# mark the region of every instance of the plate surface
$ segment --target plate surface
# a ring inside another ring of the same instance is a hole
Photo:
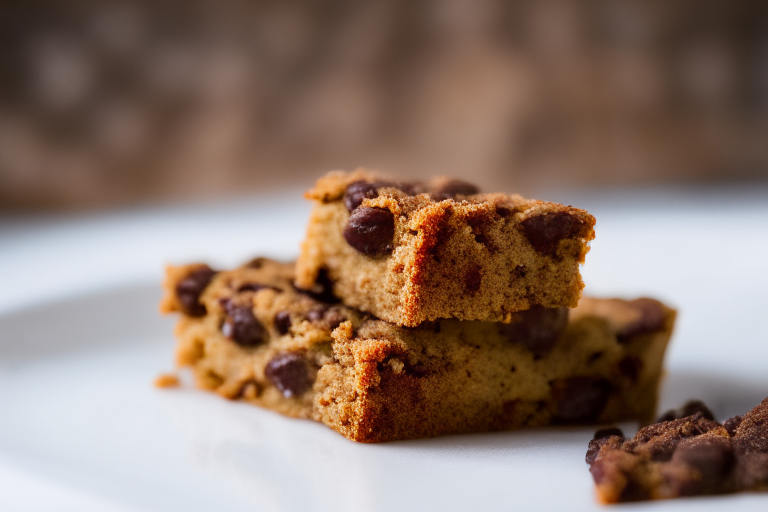
[[[458,436],[373,445],[354,444],[319,423],[289,419],[249,405],[228,401],[185,385],[179,389],[156,390],[151,384],[157,373],[172,369],[173,319],[159,317],[157,275],[138,272],[126,282],[34,301],[0,311],[0,510],[351,510],[607,510],[596,504],[584,454],[594,428],[553,428]],[[652,293],[680,308],[680,321],[669,355],[661,408],[675,407],[693,396],[708,402],[720,419],[746,411],[768,395],[768,334],[766,323],[768,277],[763,263],[768,250],[768,208],[765,202],[734,204],[717,212],[694,201],[686,207],[622,208],[597,204],[598,234],[583,274],[592,294],[633,296]],[[632,509],[675,510],[768,510],[768,493],[632,505]],[[302,232],[301,213],[278,225],[256,208],[248,220],[239,220],[241,212],[220,218],[236,234],[245,223],[265,222],[264,230]],[[162,240],[163,216],[152,216],[152,222],[129,215],[120,221],[134,227],[136,242],[149,236]],[[16,269],[6,282],[20,282],[40,276],[41,267],[23,267],[23,248],[15,247]],[[242,259],[262,251],[264,247],[233,246],[216,249]],[[159,242],[144,259],[155,269],[161,266],[165,249]],[[85,241],[93,227],[65,227]],[[69,271],[88,273],[85,243],[82,265]],[[186,247],[184,251],[209,257],[202,246]],[[294,239],[276,245],[288,253]],[[631,434],[633,425],[622,425]]]

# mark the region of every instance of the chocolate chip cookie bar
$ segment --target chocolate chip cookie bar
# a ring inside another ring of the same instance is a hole
[[[768,397],[745,415],[731,418],[720,424],[703,404],[688,404],[682,414],[670,412],[659,422],[643,428],[631,439],[625,439],[620,429],[612,428],[598,431],[589,445],[586,458],[595,483],[599,501],[611,503],[701,495],[720,494],[752,490],[768,490]]]
[[[595,218],[583,210],[558,204],[526,199],[516,195],[480,194],[478,188],[465,182],[440,178],[427,183],[407,183],[386,181],[373,174],[360,170],[348,174],[337,172],[321,178],[307,196],[315,202],[297,266],[297,285],[305,290],[330,290],[346,304],[398,325],[414,327],[423,322],[445,318],[510,322],[513,313],[536,306],[553,307],[577,305],[583,285],[579,271],[594,235]]]
[[[630,301],[583,298],[576,309],[535,307],[513,315],[509,323],[441,319],[412,328],[401,327],[294,287],[294,265],[260,258],[235,270],[215,272],[203,264],[167,268],[161,311],[182,313],[176,328],[178,365],[191,368],[198,386],[232,399],[244,400],[291,416],[319,420],[354,441],[373,442],[563,423],[605,422],[635,419],[648,423],[654,416],[663,355],[675,321],[675,311],[652,299]]]

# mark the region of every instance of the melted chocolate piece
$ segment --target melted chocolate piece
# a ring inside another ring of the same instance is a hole
[[[224,305],[227,316],[221,328],[222,332],[225,336],[241,346],[246,347],[252,347],[265,342],[266,331],[262,325],[256,318],[253,313],[251,305],[240,305],[227,301]]]
[[[200,317],[205,315],[207,311],[205,306],[199,302],[200,296],[208,285],[215,274],[215,273],[209,266],[204,266],[192,272],[177,283],[175,290],[176,296],[184,314],[194,317]]]
[[[458,196],[467,196],[477,194],[481,191],[476,185],[460,180],[455,179],[446,182],[439,186],[431,195],[432,199],[436,201],[441,201],[447,199],[452,199]]]
[[[637,336],[658,331],[664,328],[665,320],[665,313],[661,304],[654,300],[645,298],[632,300],[629,304],[640,313],[639,318],[633,322],[621,328],[617,333],[617,339],[619,343],[627,343]]]
[[[606,380],[598,377],[578,376],[554,381],[552,385],[552,393],[557,403],[557,419],[566,422],[586,422],[595,421],[603,411],[611,391],[611,384]]]
[[[543,355],[549,352],[555,345],[562,331],[567,324],[569,312],[568,308],[545,308],[541,306],[534,306],[528,310],[516,313],[512,322],[508,324],[501,324],[501,332],[511,342],[521,344],[537,355]]]
[[[344,197],[344,203],[348,211],[351,212],[361,205],[364,199],[373,199],[378,197],[378,191],[379,185],[375,183],[371,183],[364,181],[356,181],[349,184],[346,189]]]
[[[536,251],[543,254],[554,255],[560,240],[578,236],[582,228],[582,222],[576,217],[566,212],[558,212],[554,213],[547,213],[523,220],[520,224],[525,235]]]
[[[259,283],[244,283],[238,287],[237,292],[244,292],[248,291],[257,292],[263,289],[270,289],[274,290],[278,292],[283,291],[278,288],[273,286]]]
[[[382,208],[359,207],[355,209],[343,231],[343,235],[348,244],[365,255],[373,256],[391,252],[395,226],[394,216],[389,210]]]
[[[265,373],[267,377],[282,393],[287,398],[300,395],[306,391],[311,387],[312,383],[310,379],[307,364],[302,357],[295,353],[289,352],[277,355],[270,360],[266,366]]]
[[[274,318],[273,323],[275,327],[279,334],[284,335],[288,333],[291,325],[291,319],[289,311],[284,310],[277,313]]]
[[[701,400],[689,400],[680,408],[668,411],[658,418],[655,423],[658,423],[675,420],[701,413],[704,418],[714,421],[715,419],[713,414],[707,406]]]
[[[333,294],[333,283],[328,274],[328,270],[322,267],[319,271],[315,282],[311,289],[306,289],[300,288],[294,285],[294,288],[299,292],[307,295],[320,302],[331,303],[337,303],[341,300]]]

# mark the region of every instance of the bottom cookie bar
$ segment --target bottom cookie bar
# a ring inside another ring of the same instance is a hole
[[[675,311],[650,298],[629,301],[584,298],[575,310],[536,308],[516,315],[510,324],[445,319],[411,328],[399,327],[327,300],[321,289],[312,294],[293,288],[293,265],[258,259],[234,271],[214,272],[204,264],[168,268],[161,311],[183,313],[176,328],[178,365],[191,367],[198,386],[230,398],[245,400],[292,416],[319,420],[354,441],[373,442],[563,423],[609,422],[627,420],[651,421],[654,415],[664,352],[675,321]]]
[[[625,439],[620,430],[615,428],[598,431],[589,446],[586,459],[596,485],[598,499],[605,503],[611,503],[701,495],[730,493],[751,490],[768,490],[768,397],[762,403],[744,415],[728,419],[722,424],[715,421],[707,408],[700,403],[689,403],[681,411],[668,413],[660,419],[668,419],[641,429],[632,439]],[[691,416],[679,417],[690,412]]]

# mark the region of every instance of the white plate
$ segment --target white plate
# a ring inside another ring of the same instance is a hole
[[[3,419],[0,423],[0,459],[30,475],[76,491],[48,510],[83,509],[83,498],[95,503],[93,510],[290,510],[598,510],[583,455],[594,428],[554,428],[460,436],[373,445],[356,444],[315,422],[288,419],[270,412],[190,388],[161,390],[151,387],[154,376],[170,366],[173,343],[171,331],[173,320],[160,318],[154,308],[160,296],[156,286],[150,284],[109,290],[13,312],[0,318],[2,369],[0,387]],[[742,412],[765,396],[766,380],[671,371],[665,402],[676,403],[696,395],[720,407]],[[687,500],[655,506],[659,508],[706,509],[745,509],[768,506],[766,494]],[[49,496],[22,495],[14,504],[48,503]],[[7,497],[0,496],[2,510],[15,510]]]
[[[5,308],[0,317],[0,510],[249,510],[607,510],[596,504],[584,454],[594,428],[554,428],[459,436],[372,445],[356,444],[317,423],[291,419],[190,388],[159,390],[151,387],[155,375],[171,368],[174,341],[171,334],[174,320],[157,315],[158,285],[155,277],[76,294],[56,293],[60,298]],[[768,202],[725,205],[722,201],[686,207],[618,209],[604,205],[598,213],[598,236],[584,271],[591,293],[653,293],[681,308],[680,324],[670,352],[662,408],[677,406],[692,396],[706,400],[721,419],[748,410],[768,394],[768,333],[766,320],[768,279],[764,263],[768,247]],[[630,505],[640,510],[768,510],[768,493]],[[2,281],[19,283],[57,272],[36,264],[26,267],[23,246],[11,246],[15,265],[3,267]],[[148,235],[161,244],[157,215],[149,220],[122,221],[122,234],[134,230],[137,252]],[[218,220],[234,234],[255,218],[242,220],[242,212]],[[271,230],[301,234],[301,215],[290,225],[272,225]],[[84,263],[70,272],[87,275],[88,260],[72,252],[70,261]],[[147,268],[159,269],[162,262],[146,257]],[[31,246],[38,260],[42,241]],[[280,243],[278,249],[289,253],[292,248]],[[45,280],[34,283],[44,292]],[[108,223],[98,229],[110,234]],[[6,303],[14,293],[5,289]]]

